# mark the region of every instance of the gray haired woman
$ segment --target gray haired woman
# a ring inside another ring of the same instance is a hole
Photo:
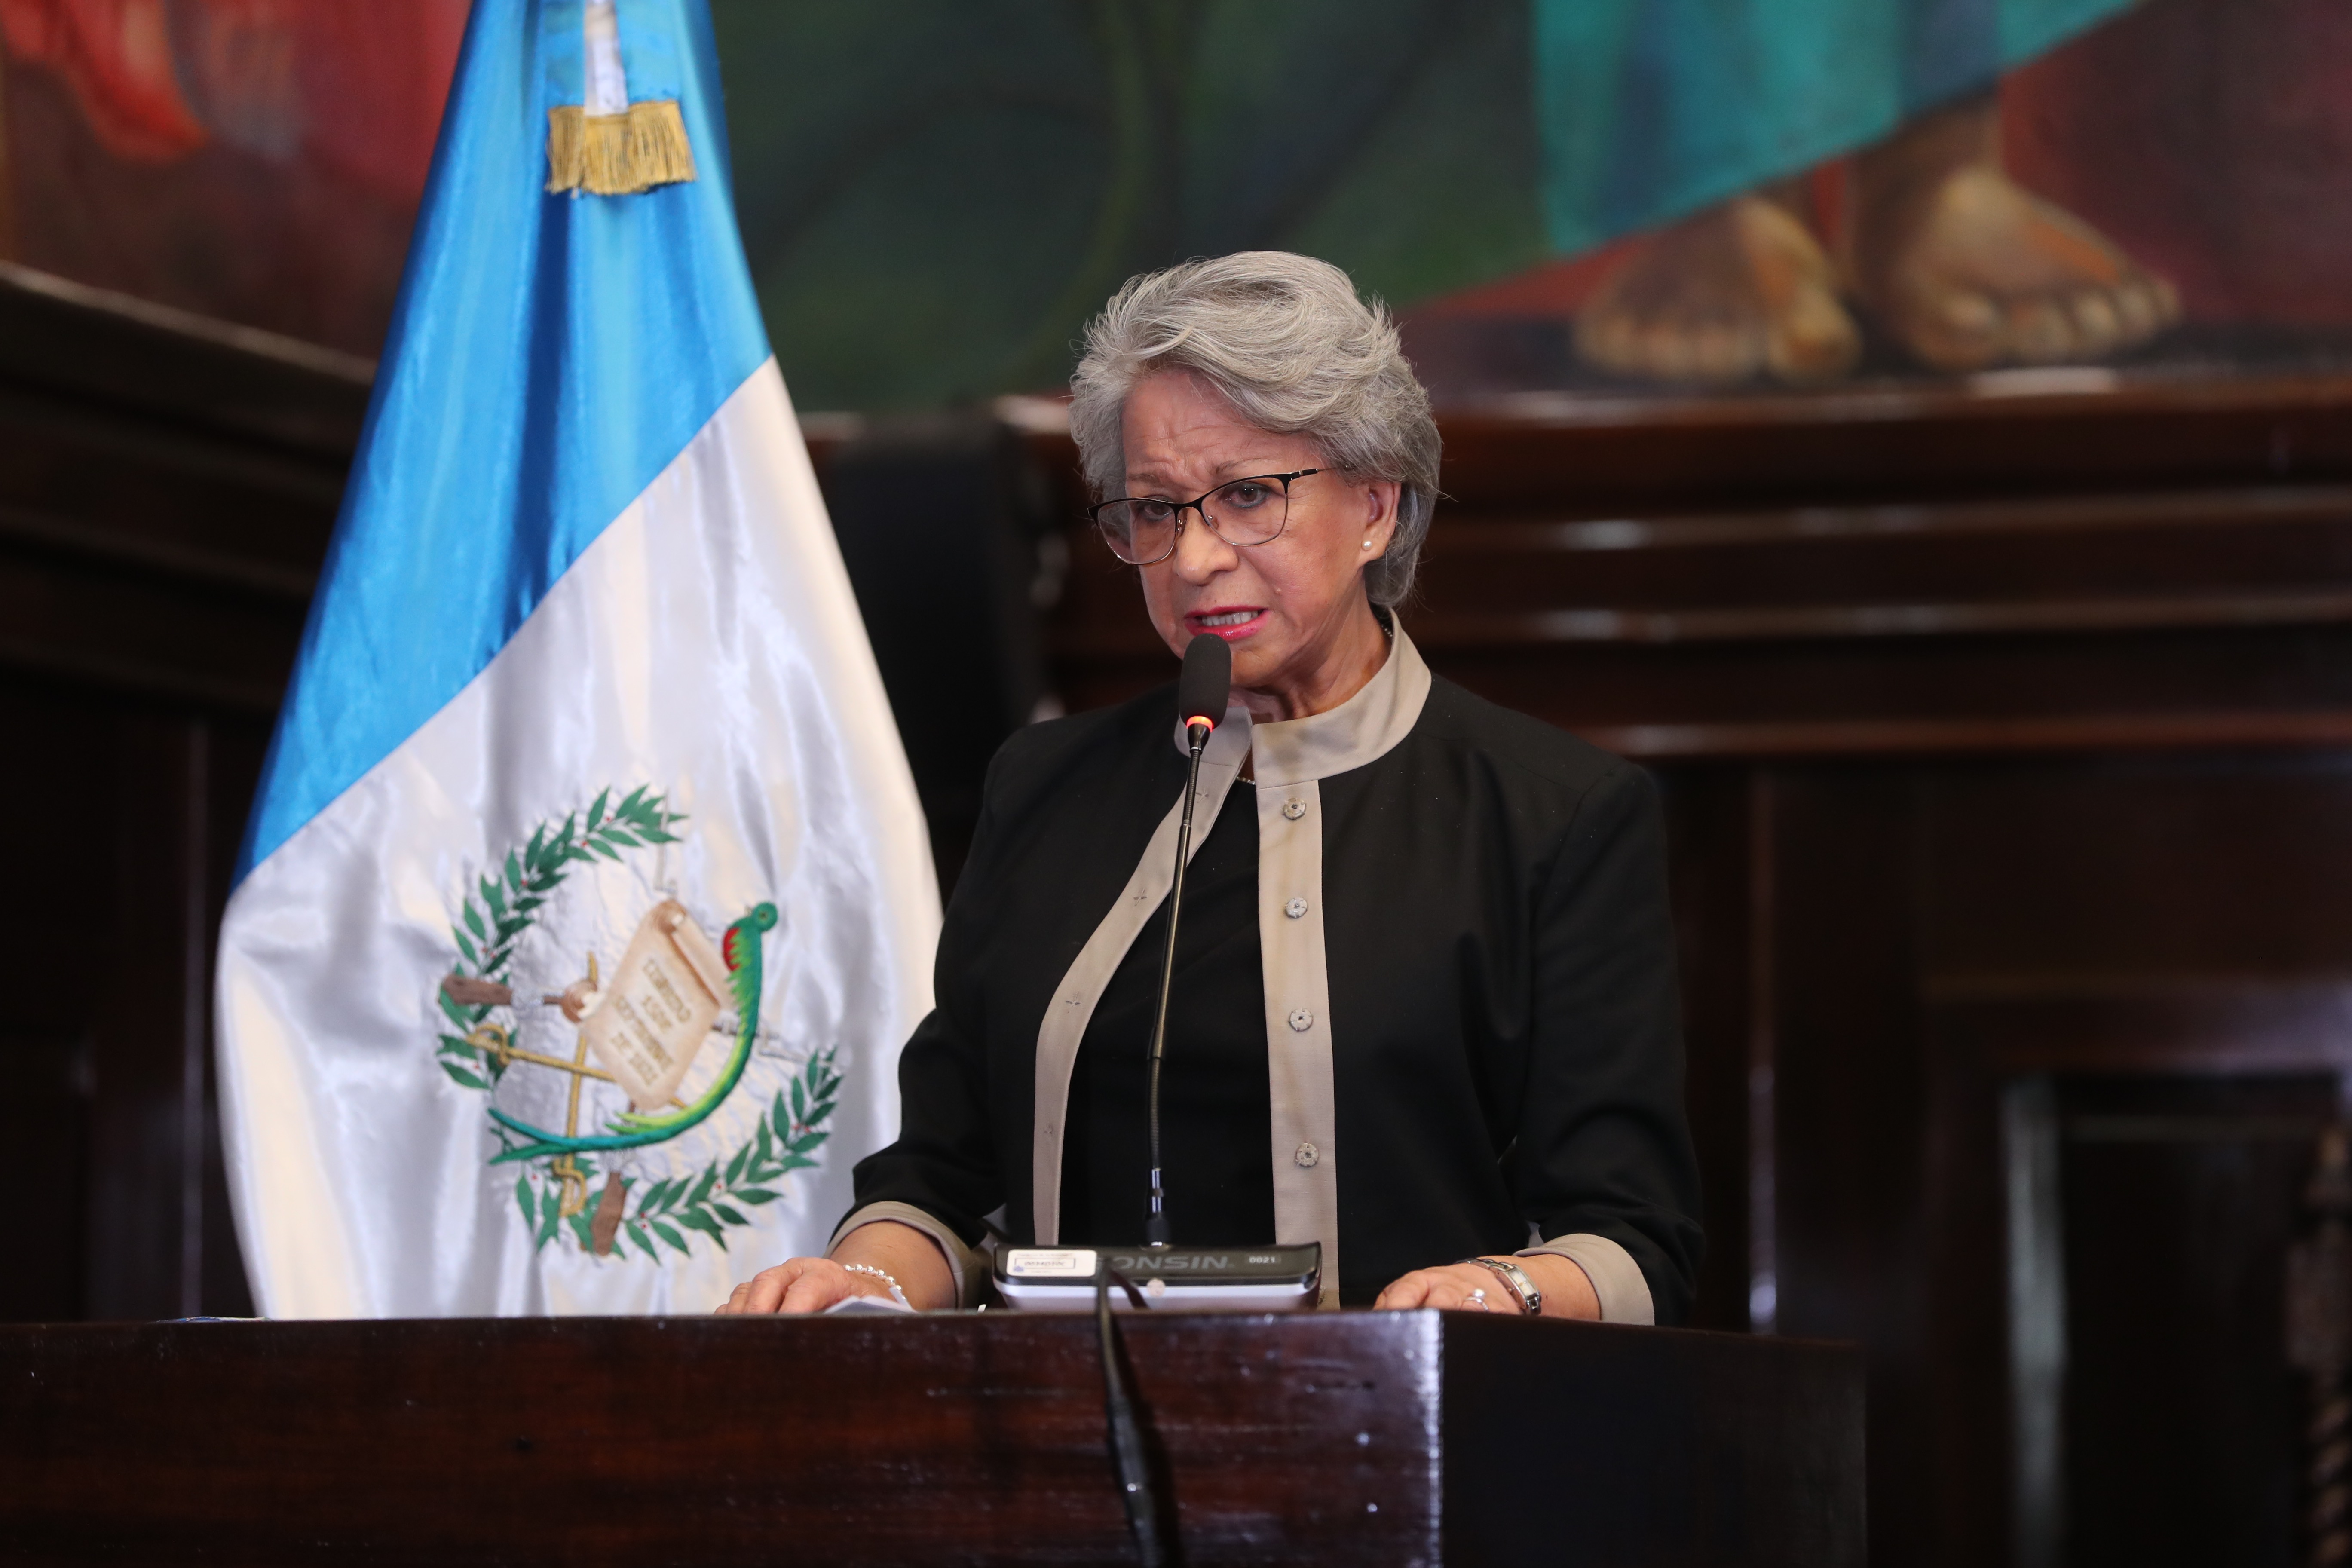
[[[1146,615],[1173,654],[1205,635],[1232,646],[1232,704],[1203,760],[1160,1091],[1167,1213],[1178,1244],[1322,1243],[1324,1306],[1439,1307],[1652,1323],[1686,1312],[1700,1248],[1658,804],[1646,774],[1550,727],[1498,708],[1430,673],[1399,621],[1435,503],[1440,437],[1390,320],[1331,265],[1287,253],[1252,251],[1133,279],[1089,327],[1070,416],[1106,544],[1137,570]],[[1014,1244],[1135,1246],[1146,1232],[1146,1061],[1165,924],[1166,858],[1187,763],[1165,689],[1122,706],[1029,727],[1002,748],[937,954],[936,1005],[901,1056],[902,1134],[856,1168],[856,1198],[826,1258],[792,1258],[739,1287],[722,1311],[796,1313],[894,1290],[921,1309],[974,1305],[989,1287],[979,1249],[991,1228]]]

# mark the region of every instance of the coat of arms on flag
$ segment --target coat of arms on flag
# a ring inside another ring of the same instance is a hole
[[[791,405],[766,340],[734,222],[715,54],[702,0],[476,0],[363,440],[274,739],[223,929],[216,985],[225,1133],[247,1272],[271,1317],[708,1310],[761,1266],[820,1247],[849,1204],[849,1165],[897,1132],[896,1052],[926,1006],[939,906],[919,806]]]
[[[842,1081],[835,1048],[762,1040],[763,942],[778,922],[775,906],[762,902],[730,922],[714,944],[693,912],[667,895],[646,910],[614,963],[600,966],[590,920],[572,919],[567,884],[678,842],[684,818],[643,785],[624,795],[607,788],[583,809],[540,826],[465,893],[450,929],[454,963],[438,986],[440,1068],[455,1084],[480,1093],[499,1146],[489,1163],[521,1165],[514,1198],[537,1248],[569,1241],[597,1257],[690,1253],[697,1234],[724,1249],[729,1228],[749,1226],[748,1210],[779,1200],[783,1178],[816,1164]],[[706,1153],[686,1137],[739,1095],[755,1110],[750,1138]],[[585,950],[584,972],[558,991],[549,991],[571,952]],[[624,900],[637,879],[623,879]]]

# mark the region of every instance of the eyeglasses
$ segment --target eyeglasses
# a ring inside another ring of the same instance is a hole
[[[1281,535],[1286,526],[1290,482],[1325,470],[1311,468],[1286,473],[1255,476],[1230,480],[1193,500],[1180,502],[1159,499],[1124,498],[1101,502],[1089,509],[1089,516],[1116,556],[1127,563],[1145,566],[1166,559],[1174,552],[1188,510],[1198,511],[1208,528],[1222,541],[1237,548],[1266,544]]]

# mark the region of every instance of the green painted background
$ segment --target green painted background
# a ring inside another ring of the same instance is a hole
[[[744,234],[779,359],[800,407],[877,410],[945,405],[1063,383],[1081,323],[1127,276],[1186,257],[1269,246],[1321,255],[1348,268],[1362,287],[1402,303],[1514,271],[1546,257],[1524,0],[714,0]]]

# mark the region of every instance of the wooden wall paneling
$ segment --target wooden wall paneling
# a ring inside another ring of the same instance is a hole
[[[2067,1556],[2067,1499],[2065,1399],[2069,1340],[2061,1121],[2054,1082],[2045,1074],[2011,1079],[2000,1088],[1999,1167],[2007,1360],[2005,1431],[1994,1432],[1982,1418],[1956,1443],[1948,1418],[1941,1448],[1948,1469],[1941,1500],[1948,1511],[1969,1496],[2000,1495],[1982,1464],[2007,1442],[2008,1538],[2015,1568],[2059,1568]],[[1947,1335],[1966,1334],[1977,1342],[1938,1358],[1946,1373],[1960,1356],[1982,1369],[1999,1353],[1992,1315],[1982,1311],[1982,1282],[1948,1267],[1938,1271],[1943,1300],[1974,1303],[1978,1312],[1947,1315]],[[1938,1100],[1939,1142],[1959,1131],[1951,1126],[1949,1088]],[[1938,1215],[1952,1216],[1956,1206],[1948,1194],[1938,1193],[1929,1205]],[[1948,1149],[1937,1162],[1938,1173],[1950,1173],[1958,1163]],[[1973,1266],[1982,1271],[1989,1262],[1980,1239]]]
[[[1869,1368],[1869,1488],[1874,1563],[1944,1562],[1939,1538],[1955,1521],[1936,1518],[1927,1405],[1929,1354],[1923,1212],[1927,1101],[1916,984],[1916,787],[1910,772],[1887,767],[1780,769],[1772,784],[1774,1100],[1777,1331],[1790,1335],[1860,1342]]]
[[[213,1010],[210,1005],[212,964],[223,913],[270,733],[270,725],[257,717],[224,714],[210,725],[209,834],[200,931],[205,942],[205,1005],[197,1020],[203,1032],[202,1130],[205,1142],[196,1176],[200,1185],[199,1211],[204,1240],[196,1285],[197,1311],[208,1315],[236,1317],[252,1316],[256,1309],[239,1247],[226,1177],[221,1131]]]
[[[0,1316],[147,1318],[250,1310],[220,1164],[210,1024],[211,949],[268,725],[298,642],[368,395],[372,367],[345,356],[126,300],[0,263],[0,710],[30,761],[0,781],[0,808],[21,827],[15,859],[26,877],[0,922],[0,939],[37,984],[0,1028],[16,1086],[0,1122],[30,1184],[18,1205],[27,1257],[0,1277]]]
[[[2017,1075],[1947,1038],[1952,1019],[1936,1006],[1932,986],[1914,969],[1922,1014],[1918,1043],[1925,1092],[1918,1212],[1922,1252],[1914,1266],[1926,1298],[1922,1336],[1925,1396],[1914,1437],[1932,1471],[1932,1483],[1918,1501],[1936,1549],[1903,1561],[1943,1564],[2008,1562],[2015,1568],[2058,1568],[2056,1520],[2063,1504],[2056,1401],[2063,1388],[2063,1327],[2044,1310],[2063,1297],[2050,1169],[2037,1159],[2054,1156],[2054,1119],[2047,1075]],[[1923,781],[1927,816],[1921,948],[1929,947],[1939,894],[1935,799],[1939,779]],[[2012,1334],[2021,1310],[2040,1336]]]
[[[1086,524],[1073,493],[1066,538],[1068,564],[1060,598],[1049,619],[1049,660],[1057,689],[1069,711],[1079,711],[1121,700],[1157,683],[1173,679],[1177,665],[1145,621],[1138,571],[1113,557],[1096,531]],[[1075,461],[1074,453],[1065,453],[1065,462]]]
[[[198,1301],[202,1258],[201,1171],[205,1067],[201,998],[191,996],[192,973],[207,946],[201,925],[207,737],[202,719],[165,712],[115,716],[110,740],[113,805],[107,835],[89,846],[90,872],[110,881],[102,980],[91,999],[95,1094],[89,1227],[104,1244],[93,1250],[84,1301],[88,1317],[149,1321],[193,1314]]]
[[[89,1167],[89,1106],[91,1091],[88,1040],[77,1031],[56,1034],[18,1026],[0,1036],[0,1058],[10,1077],[9,1094],[0,1110],[0,1130],[14,1172],[6,1270],[0,1270],[0,1321],[69,1321],[80,1317],[88,1246],[85,1235]],[[51,968],[44,973],[53,983],[60,972]]]
[[[1433,665],[1504,704],[1544,714],[1611,748],[1640,758],[1904,756],[2347,744],[2352,738],[2352,637],[2331,626],[2242,630],[1988,637],[1907,637],[1651,647],[1631,643],[1519,651],[1436,644],[1426,650]]]
[[[2247,756],[2161,756],[2067,763],[2049,758],[1943,770],[1934,791],[1937,905],[1929,936],[1936,988],[1944,996],[2095,992],[2102,979],[2141,994],[2152,980],[2172,987],[2352,974],[2352,752],[2326,751]]]
[[[1433,531],[1423,592],[1403,616],[1434,666],[1502,702],[1550,719],[1640,757],[1904,755],[2347,743],[2352,738],[2352,535],[2340,519],[2298,521],[2295,548],[2264,560],[2257,491],[2232,491],[2187,509],[2147,496],[2100,500],[2154,515],[2147,529],[2074,526],[2040,502],[1972,503],[2011,528],[1940,541],[1941,557],[1917,559],[1917,539],[1900,530],[1857,540],[1799,536],[1735,549],[1670,542],[1563,551],[1493,544],[1493,527],[1472,510],[1448,508]],[[1083,531],[1073,530],[1071,590],[1055,626],[1061,685],[1077,705],[1115,700],[1164,677],[1170,663],[1137,615],[1133,583]],[[1637,533],[1652,521],[1528,525],[1538,535],[1608,526]],[[1648,603],[1624,580],[1626,561],[1646,556]],[[1936,575],[1965,576],[1964,566],[1982,580],[1934,593]],[[1727,595],[1761,595],[1747,606],[1723,605]]]
[[[1063,538],[1055,487],[1028,446],[984,412],[898,416],[865,422],[856,433],[822,443],[815,468],[923,807],[942,890],[951,892],[980,816],[987,763],[1007,735],[1037,716],[1047,686],[1038,605],[1059,592]]]
[[[1925,792],[1928,889],[1921,975],[1932,1021],[1935,1087],[1927,1223],[1933,1236],[1939,1511],[1958,1522],[2000,1499],[2011,1561],[2279,1560],[2294,1534],[2243,1494],[2257,1475],[2291,1489],[2295,1406],[2278,1348],[2277,1279],[2312,1134],[2332,1107],[2331,1074],[2352,1058],[2352,900],[2345,888],[2352,783],[2338,752],[1958,762],[1936,769]],[[2077,1134],[2085,1106],[2146,1095],[2182,1097],[2169,1124],[2192,1130],[2131,1146]],[[2232,1133],[2231,1100],[2283,1094],[2304,1105],[2305,1122],[2284,1141]],[[2167,1468],[2210,1440],[2229,1448],[2188,1474]]]
[[[6,1268],[0,1268],[0,1315],[11,1320],[70,1320],[81,1315],[91,1239],[87,1235],[93,1083],[92,1020],[109,984],[105,963],[113,870],[110,858],[109,735],[100,714],[64,697],[0,683],[0,730],[15,737],[14,765],[0,770],[0,820],[9,824],[6,937],[14,984],[10,1005],[0,1016],[0,1069],[7,1073],[8,1091],[0,1095],[0,1139],[11,1170]]]
[[[340,492],[340,469],[306,455],[221,449],[217,437],[167,427],[152,416],[57,405],[37,393],[0,388],[0,662],[39,678],[70,680],[264,714],[274,711],[307,611],[310,589]]]
[[[1809,396],[1643,397],[1601,400],[1570,395],[1537,395],[1502,399],[1445,418],[1447,492],[1464,508],[1546,507],[1570,496],[1588,517],[1612,517],[1645,508],[1834,502],[2127,488],[2177,489],[2239,483],[2278,483],[2352,475],[2352,378],[2296,375],[2130,384],[2084,392],[2032,391],[2031,381],[1908,390],[1864,389]]]
[[[178,909],[170,930],[178,967],[176,1039],[179,1061],[176,1193],[178,1241],[175,1285],[180,1316],[202,1313],[205,1250],[224,1238],[207,1235],[205,1196],[206,1160],[215,1141],[216,1111],[211,1093],[211,968],[214,915],[212,894],[213,726],[205,715],[191,715],[180,721],[178,861],[174,880]]]
[[[1745,1255],[1747,1324],[1757,1333],[1777,1332],[1780,1311],[1779,1137],[1780,985],[1780,789],[1776,773],[1761,766],[1747,773],[1744,871],[1748,927],[1745,974],[1746,1031],[1741,1056],[1745,1142]],[[1694,976],[1683,982],[1687,986],[1704,985],[1708,977]]]
[[[1687,1055],[1686,1100],[1700,1163],[1706,1247],[1690,1326],[1737,1331],[1749,1326],[1752,1267],[1750,1216],[1759,1194],[1753,1170],[1755,1142],[1750,1117],[1752,1010],[1743,979],[1753,964],[1755,913],[1748,875],[1753,787],[1748,770],[1715,763],[1667,770],[1660,775],[1667,826],[1668,858],[1685,1011],[1684,1024]],[[1769,1218],[1769,1182],[1761,1190]]]
[[[1937,1270],[1941,1507],[1958,1521],[1999,1498],[2012,1563],[2299,1562],[2300,1445],[2305,1394],[2284,1363],[2281,1298],[2285,1247],[2302,1223],[2302,1191],[2317,1134],[2338,1112],[2340,1073],[2352,1060],[2341,983],[2179,983],[2153,974],[2136,982],[2098,975],[2085,993],[1948,994],[1929,1006],[1942,1080],[1936,1109],[1941,1128],[1928,1217],[1942,1244]],[[2007,1242],[1966,1212],[2004,1208]],[[2005,1409],[1983,1394],[2002,1385]]]
[[[2301,1526],[2307,1392],[2284,1356],[2284,1252],[2299,1227],[2315,1136],[2336,1110],[2333,1078],[2213,1078],[2091,1079],[2061,1087],[2062,1191],[2068,1373],[2063,1415],[2066,1556],[2082,1568],[2173,1561],[2228,1562],[2252,1568],[2286,1568],[2309,1561]]]
[[[1525,645],[1629,638],[1648,642],[1994,632],[2339,621],[2347,614],[2347,538],[2352,531],[2352,490],[2326,485],[2189,492],[1763,510],[1714,514],[1575,521],[1538,513],[1454,519],[1441,539],[1450,565],[1434,609],[1433,634]]]
[[[38,385],[88,405],[149,411],[179,425],[236,439],[239,446],[303,452],[342,462],[357,446],[373,376],[373,363],[335,350],[200,315],[0,260],[0,379]]]
[[[92,555],[142,565],[213,584],[307,594],[320,557],[318,517],[339,504],[344,457],[236,440],[149,407],[124,407],[68,397],[50,386],[0,381],[0,426],[11,438],[0,451],[0,489],[10,532]]]

